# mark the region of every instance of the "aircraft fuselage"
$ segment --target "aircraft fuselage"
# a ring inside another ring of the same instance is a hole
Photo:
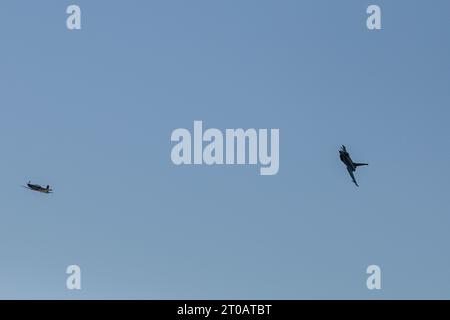
[[[48,188],[50,187],[44,188],[39,185],[36,185],[28,183],[27,185],[29,189],[33,190],[34,191],[45,193],[51,193],[52,189]]]
[[[356,169],[356,167],[348,153],[349,152],[339,151],[341,160],[347,167],[352,169],[352,171],[355,171]]]

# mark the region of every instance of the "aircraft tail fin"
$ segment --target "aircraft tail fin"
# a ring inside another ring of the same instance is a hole
[[[354,163],[355,167],[364,166],[368,166],[368,163]]]

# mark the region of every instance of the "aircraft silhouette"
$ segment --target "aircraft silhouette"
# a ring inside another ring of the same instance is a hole
[[[23,187],[31,190],[39,192],[48,194],[53,192],[53,191],[48,184],[45,188],[39,185],[35,184],[32,184],[30,181],[26,184],[28,185]]]
[[[341,161],[345,164],[354,184],[359,187],[358,183],[356,181],[353,173],[356,169],[357,167],[362,166],[366,166],[369,164],[365,163],[357,163],[353,162],[351,158],[344,145],[341,146],[343,147],[339,151]]]

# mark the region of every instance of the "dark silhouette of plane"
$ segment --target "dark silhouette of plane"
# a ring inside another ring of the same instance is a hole
[[[357,167],[362,166],[366,166],[369,164],[365,163],[357,163],[353,162],[351,158],[344,145],[341,146],[343,147],[339,151],[341,161],[345,164],[354,184],[359,187],[358,183],[356,181],[353,173],[356,169]]]
[[[35,184],[33,184],[29,181],[27,184],[27,186],[24,186],[24,187],[33,191],[35,191],[48,194],[53,192],[53,191],[48,184],[45,188],[39,185]]]

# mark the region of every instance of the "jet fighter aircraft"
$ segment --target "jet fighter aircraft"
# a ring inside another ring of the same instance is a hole
[[[353,162],[351,158],[344,145],[342,145],[342,147],[340,151],[339,152],[341,161],[345,164],[354,184],[359,187],[358,183],[355,179],[353,172],[355,171],[357,167],[362,166],[366,166],[369,164],[365,163],[357,163]]]
[[[33,184],[29,181],[27,184],[27,186],[24,186],[24,187],[33,191],[35,191],[48,194],[53,192],[53,191],[48,184],[45,188],[39,185],[35,184]]]

